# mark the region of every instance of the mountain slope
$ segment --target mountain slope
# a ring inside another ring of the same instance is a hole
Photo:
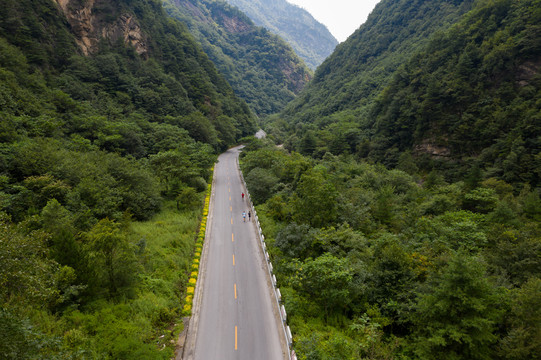
[[[468,0],[451,2],[444,0],[431,1],[425,0],[383,0],[377,5],[364,24],[343,43],[338,46],[333,54],[318,68],[310,85],[299,97],[286,108],[282,115],[296,122],[310,122],[314,119],[331,115],[344,110],[352,111],[358,116],[362,111],[387,84],[395,70],[415,52],[422,44],[426,43],[431,35],[457,21],[461,15],[470,9],[472,1]]]
[[[417,54],[396,73],[391,83],[378,99],[371,113],[375,135],[372,146],[372,155],[391,164],[398,162],[397,153],[406,150],[413,150],[418,156],[427,155],[441,159],[455,161],[468,167],[476,163],[484,170],[487,177],[494,176],[511,183],[529,183],[537,186],[541,181],[541,102],[541,0],[517,1],[501,0],[493,2],[481,2],[458,23],[446,32],[436,36],[425,49]]]
[[[251,133],[254,127],[254,119],[245,103],[237,98],[229,85],[188,32],[180,23],[170,20],[158,3],[143,1],[113,3],[103,0],[81,3],[74,1],[60,1],[62,16],[54,7],[45,15],[26,7],[26,1],[20,4],[10,1],[3,5],[0,35],[25,52],[32,65],[46,68],[49,73],[50,86],[63,90],[75,100],[88,101],[98,108],[103,107],[103,101],[98,101],[101,96],[109,97],[112,107],[123,110],[122,117],[134,111],[163,122],[164,116],[183,116],[198,112],[214,123],[213,129],[218,127],[218,118],[223,115],[234,119],[238,124],[239,135]],[[60,30],[53,29],[50,23],[59,23]]]
[[[286,145],[307,154],[322,156],[328,151],[334,154],[349,153],[394,167],[403,165],[411,152],[422,170],[441,169],[452,181],[462,178],[470,171],[501,178],[508,182],[538,184],[540,180],[539,167],[539,85],[540,54],[539,0],[515,2],[508,0],[471,2],[467,1],[446,2],[416,1],[387,0],[380,3],[363,26],[335,51],[333,55],[320,66],[308,88],[282,112],[280,121],[269,127],[286,129],[279,135],[284,141],[288,131],[298,133],[289,138]]]
[[[307,63],[310,68],[315,69],[332,53],[338,42],[325,26],[318,22],[305,10],[284,0],[226,0],[230,3],[238,7],[244,12],[258,25],[266,28],[285,39],[293,48],[300,57]]]
[[[311,78],[311,73],[288,45],[279,37],[270,33],[265,29],[256,27],[249,18],[237,9],[221,1],[197,0],[167,0],[167,11],[174,17],[182,21],[187,25],[194,36],[202,45],[205,51],[231,85],[239,97],[245,100],[257,115],[264,116],[278,112],[300,92]]]

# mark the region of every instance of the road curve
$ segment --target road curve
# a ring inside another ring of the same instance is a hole
[[[244,221],[242,212],[248,213],[249,205],[241,196],[244,191],[237,166],[239,148],[234,148],[221,155],[215,167],[213,188],[207,238],[203,256],[202,271],[199,278],[200,296],[189,330],[187,346],[193,345],[194,349],[185,348],[184,359],[209,360],[244,360],[262,359],[276,360],[288,358],[282,347],[284,343],[283,332],[276,316],[277,308],[271,297],[270,283],[263,257],[256,235],[255,225],[248,220]]]

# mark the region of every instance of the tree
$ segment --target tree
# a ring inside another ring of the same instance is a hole
[[[217,133],[215,128],[211,121],[201,113],[196,112],[182,118],[181,122],[181,126],[188,131],[189,135],[197,141],[198,141],[210,144],[215,148],[217,148],[219,142]],[[223,136],[227,136],[226,132]]]
[[[498,291],[488,280],[485,274],[485,267],[481,259],[458,252],[452,255],[447,266],[440,272],[430,277],[425,288],[420,288],[417,297],[417,303],[411,315],[411,320],[415,325],[415,353],[422,359],[450,359],[454,360],[463,359],[492,359],[491,346],[498,339],[494,333],[495,327],[502,313],[501,307],[502,299],[499,295]]]
[[[238,124],[236,120],[232,118],[225,115],[221,115],[214,121],[214,125],[217,131],[219,140],[219,146],[221,150],[225,150],[229,146],[234,144],[240,132],[238,129]]]
[[[164,185],[166,194],[172,195],[176,187],[179,187],[179,183],[183,177],[192,176],[196,175],[190,165],[190,160],[188,154],[177,150],[170,150],[168,151],[164,151],[150,157],[150,163],[151,167],[157,176],[160,178]]]
[[[296,287],[303,292],[309,297],[313,299],[324,309],[326,314],[345,312],[347,306],[350,302],[349,292],[349,285],[352,280],[353,274],[347,263],[347,259],[340,259],[327,253],[315,259],[310,258],[305,261],[298,277]]]
[[[338,193],[332,183],[326,179],[324,169],[318,168],[305,173],[301,177],[292,201],[294,211],[293,218],[301,223],[307,223],[314,227],[322,227],[334,221],[338,217],[337,209]]]
[[[195,189],[191,187],[184,187],[176,199],[177,205],[177,210],[191,210],[202,204],[201,203],[201,200],[197,193]]]
[[[48,202],[41,212],[41,218],[44,230],[51,234],[51,243],[50,247],[52,257],[62,265],[67,265],[77,269],[81,262],[80,255],[81,257],[79,246],[75,239],[76,230],[71,215],[68,210],[63,207],[55,198]]]
[[[395,320],[407,318],[404,309],[410,301],[415,277],[413,269],[414,265],[411,258],[395,236],[388,235],[384,235],[375,247],[373,256],[374,260],[372,264],[368,282],[369,286],[367,291],[370,302],[375,303],[381,308],[382,314]]]
[[[541,359],[541,307],[539,306],[541,301],[541,279],[532,277],[519,289],[515,290],[512,298],[511,307],[512,316],[510,318],[511,326],[508,333],[501,342],[500,347],[500,351],[502,358],[512,360],[524,360],[528,359],[535,360]]]
[[[118,295],[120,291],[130,285],[133,279],[133,274],[135,263],[134,253],[125,235],[122,231],[120,224],[108,219],[103,219],[94,226],[86,235],[86,248],[91,269],[95,278],[91,280],[95,285],[106,289],[109,297],[114,297]]]
[[[251,192],[252,200],[253,198],[254,203],[259,204],[265,202],[272,194],[272,189],[278,184],[279,180],[270,170],[259,168],[255,168],[248,173],[245,178],[248,186]]]
[[[316,138],[313,130],[308,130],[301,139],[300,141],[299,148],[299,152],[304,155],[308,155],[309,156],[313,154],[316,149]]]
[[[0,213],[0,304],[19,303],[23,304],[36,302],[40,304],[50,300],[54,294],[54,273],[58,265],[54,260],[48,258],[47,242],[48,238],[47,234],[42,231],[36,231],[26,234],[16,226],[10,223],[10,219],[4,213]]]
[[[316,231],[306,224],[302,224],[290,223],[278,232],[276,236],[275,244],[282,252],[286,256],[290,258],[304,259],[308,257],[317,256],[320,255],[313,252],[313,246],[315,241]]]

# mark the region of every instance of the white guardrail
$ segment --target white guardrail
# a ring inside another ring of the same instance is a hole
[[[265,238],[255,209],[248,190],[239,164],[238,157],[237,158],[237,165],[242,183],[245,191],[245,197],[250,207],[253,216],[253,220],[257,228],[257,234],[262,251],[265,256],[269,278],[273,287],[276,303],[281,320],[281,322],[288,348],[288,359],[293,360],[298,360],[295,352],[292,348],[292,334],[290,328],[286,323],[287,317],[286,309],[282,303],[281,293],[277,285],[276,277],[273,273],[273,267],[268,253],[266,249]]]

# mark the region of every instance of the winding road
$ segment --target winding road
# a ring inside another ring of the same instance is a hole
[[[184,359],[209,360],[227,360],[231,359],[248,360],[287,359],[284,335],[277,314],[278,309],[272,298],[270,284],[265,261],[256,236],[256,227],[248,218],[244,221],[242,212],[248,213],[249,205],[241,196],[244,190],[237,165],[240,147],[228,151],[220,156],[215,167],[213,187],[206,242],[203,250],[202,267],[194,300],[195,304],[184,351]]]

